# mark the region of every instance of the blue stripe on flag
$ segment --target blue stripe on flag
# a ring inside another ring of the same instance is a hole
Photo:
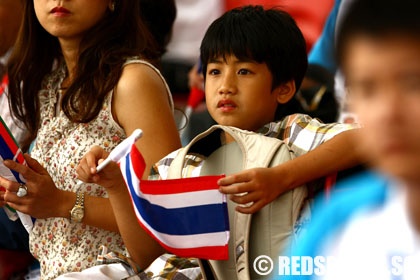
[[[3,138],[4,137],[0,137],[0,154],[4,160],[8,159],[13,160],[14,156],[15,156],[13,152],[9,147]],[[10,171],[14,176],[19,183],[23,183],[19,177],[19,173],[13,170],[10,170]]]
[[[126,156],[126,179],[131,193],[132,199],[138,211],[144,220],[155,230],[162,233],[176,235],[184,235],[199,234],[225,231],[229,229],[225,222],[226,218],[226,203],[177,208],[168,209],[157,205],[152,204],[148,201],[137,196],[131,179],[130,162],[130,156]],[[192,197],[195,193],[191,193]]]
[[[157,231],[168,234],[177,235],[184,235],[199,234],[217,232],[222,232],[226,230],[224,211],[222,208],[222,204],[218,204],[169,209],[149,203],[149,201],[135,196],[134,201],[136,207],[141,214],[144,220]]]

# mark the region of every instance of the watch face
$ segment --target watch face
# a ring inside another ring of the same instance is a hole
[[[75,207],[77,208],[74,208],[71,214],[73,220],[79,222],[81,221],[84,216],[84,212],[83,208],[79,207]]]

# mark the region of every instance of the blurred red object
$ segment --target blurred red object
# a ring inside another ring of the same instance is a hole
[[[186,106],[184,110],[184,113],[187,119],[189,119],[195,108],[203,101],[205,96],[205,92],[201,89],[194,87],[192,88],[191,88]]]
[[[190,108],[195,109],[201,102],[204,98],[205,94],[204,91],[198,88],[193,87],[190,92],[189,95],[187,103],[187,106],[192,107]]]

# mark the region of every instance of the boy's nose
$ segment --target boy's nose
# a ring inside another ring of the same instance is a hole
[[[224,85],[220,87],[219,90],[219,94],[233,94],[233,89],[231,87],[225,86]]]
[[[225,77],[221,82],[220,86],[219,87],[219,91],[218,89],[219,94],[234,94],[236,91],[236,87],[234,82],[231,77]]]

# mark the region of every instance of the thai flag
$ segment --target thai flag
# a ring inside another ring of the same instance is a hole
[[[154,181],[141,180],[145,167],[144,159],[134,144],[130,153],[125,156],[119,163],[132,199],[133,205],[140,225],[169,252],[181,257],[192,257],[217,260],[224,260],[228,259],[229,224],[227,209],[226,196],[219,192],[217,182],[222,176],[207,176],[190,178]]]
[[[21,164],[25,164],[25,160],[23,156],[22,152],[19,147],[13,136],[1,117],[0,118],[0,176],[1,176],[9,180],[14,181],[21,183],[25,183],[24,178],[20,176],[20,174],[16,172],[11,170],[3,165],[3,161],[7,159],[16,161]],[[10,207],[6,206],[4,209],[10,219],[13,220],[20,218],[23,224],[29,233],[32,228],[33,224],[33,220],[30,216],[16,211]]]

